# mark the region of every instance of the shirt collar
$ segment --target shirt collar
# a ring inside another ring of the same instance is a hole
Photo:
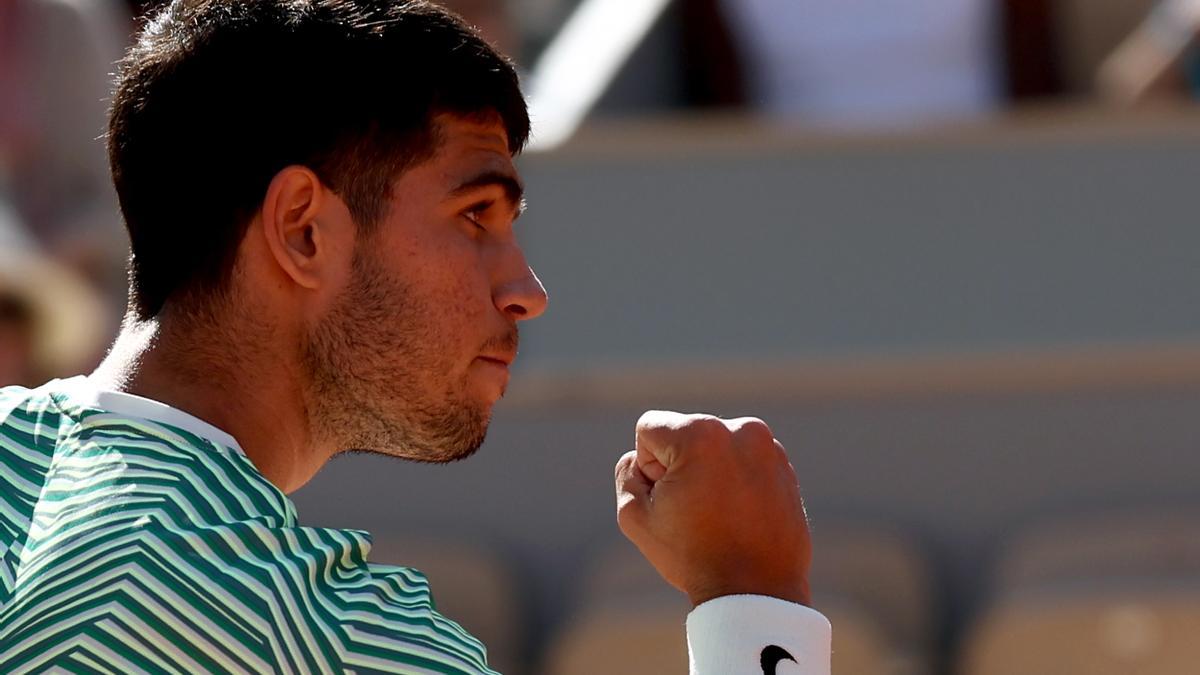
[[[123,392],[98,389],[87,376],[81,375],[69,379],[59,380],[52,384],[55,389],[68,393],[73,402],[122,415],[151,420],[177,427],[213,442],[235,450],[244,455],[244,451],[233,436],[211,424],[185,412],[158,401]]]

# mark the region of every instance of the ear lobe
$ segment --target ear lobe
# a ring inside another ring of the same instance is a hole
[[[318,177],[307,167],[289,166],[278,173],[269,185],[261,213],[264,238],[271,255],[281,271],[298,285],[309,290],[319,288],[323,270],[327,263],[328,254],[317,218],[327,191]]]

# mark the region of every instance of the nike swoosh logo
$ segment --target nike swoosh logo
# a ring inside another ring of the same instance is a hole
[[[787,651],[776,645],[769,645],[762,650],[760,658],[760,662],[764,675],[776,675],[776,669],[779,662],[785,660],[789,660],[795,663],[795,658]]]

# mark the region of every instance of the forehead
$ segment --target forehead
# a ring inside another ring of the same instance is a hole
[[[439,164],[449,170],[457,166],[464,170],[483,166],[515,173],[514,166],[508,144],[507,132],[499,116],[464,117],[444,113],[434,118],[438,147],[432,159],[434,164]]]

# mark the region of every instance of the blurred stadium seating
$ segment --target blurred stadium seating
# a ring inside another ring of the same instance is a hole
[[[575,590],[576,608],[572,617],[567,620],[548,649],[542,671],[546,675],[601,675],[612,671],[618,654],[621,671],[630,675],[650,675],[654,673],[686,672],[688,661],[682,622],[689,608],[687,601],[680,593],[666,584],[630,544],[622,542],[594,556],[585,569],[580,586]]]
[[[427,538],[385,536],[375,533],[370,558],[371,562],[411,567],[422,571],[435,591],[434,600],[439,611],[464,627],[486,644],[490,665],[504,673],[525,673],[524,656],[526,618],[520,583],[503,559],[485,548],[471,545],[460,540],[440,541]]]
[[[824,613],[837,628],[834,634],[834,673],[876,673],[894,675],[915,675],[931,671],[936,653],[940,614],[932,571],[919,545],[893,530],[861,523],[824,523],[814,531],[814,556],[811,578],[814,594],[814,606]]]
[[[529,258],[554,298],[548,314],[523,332],[521,361],[483,452],[469,462],[446,467],[415,466],[367,456],[337,461],[295,496],[303,523],[374,531],[374,561],[416,567],[428,574],[440,609],[486,642],[494,666],[511,675],[634,675],[684,672],[686,600],[664,584],[615,530],[610,479],[612,463],[631,444],[633,420],[651,406],[764,416],[791,453],[814,521],[813,602],[833,620],[836,674],[1186,675],[1200,664],[1200,415],[1200,249],[1195,178],[1200,161],[1200,110],[1192,104],[1120,112],[1087,104],[1099,64],[1156,3],[1152,0],[1029,0],[1054,19],[1053,64],[1070,98],[906,134],[821,134],[799,121],[766,123],[753,116],[681,114],[679,4],[666,4],[608,85],[590,122],[560,147],[521,158],[532,207],[519,226]],[[539,47],[577,0],[514,0],[511,28]],[[25,289],[35,277],[12,243],[0,254],[0,290]],[[97,340],[68,318],[40,347]],[[96,157],[99,120],[78,157]],[[493,7],[471,0],[459,8],[486,14]],[[70,294],[39,282],[66,308]]]
[[[1200,585],[1200,512],[1142,509],[1131,511],[1090,513],[1069,518],[1047,519],[1007,543],[996,575],[1000,593],[1019,592],[1041,588],[1061,590],[1075,584],[1094,585],[1099,582],[1112,584],[1129,582],[1143,585],[1176,584],[1185,589]]]
[[[688,668],[687,648],[684,636],[682,615],[676,603],[666,603],[659,605],[636,604],[625,606],[615,604],[596,608],[571,620],[548,649],[543,671],[544,675],[607,675],[617,671],[630,675],[655,675],[665,673],[686,673]]]
[[[1195,512],[1153,512],[1141,510],[1117,514],[1094,514],[1040,524],[1009,542],[998,569],[996,597],[964,644],[963,675],[999,675],[1003,673],[1052,673],[1064,675],[1115,675],[1119,673],[1191,673],[1200,659],[1200,522]]]
[[[1042,595],[1008,601],[989,612],[968,642],[961,675],[1008,675],[1012,673],[1058,675],[1124,675],[1131,673],[1182,675],[1195,671],[1200,652],[1196,637],[1200,632],[1200,595],[1194,591],[1156,596],[1143,592],[1123,592],[1119,589],[1099,586],[1086,593],[1065,597]]]
[[[936,624],[934,592],[927,564],[917,546],[895,531],[859,523],[823,524],[815,538],[816,552],[812,574],[815,604],[837,627],[834,636],[834,672],[847,674],[914,675],[931,670]],[[595,557],[580,589],[577,610],[549,649],[544,671],[545,675],[596,675],[611,671],[612,662],[607,655],[622,654],[622,673],[638,675],[686,671],[687,659],[681,624],[688,607],[682,596],[667,585],[630,544],[622,543]]]

